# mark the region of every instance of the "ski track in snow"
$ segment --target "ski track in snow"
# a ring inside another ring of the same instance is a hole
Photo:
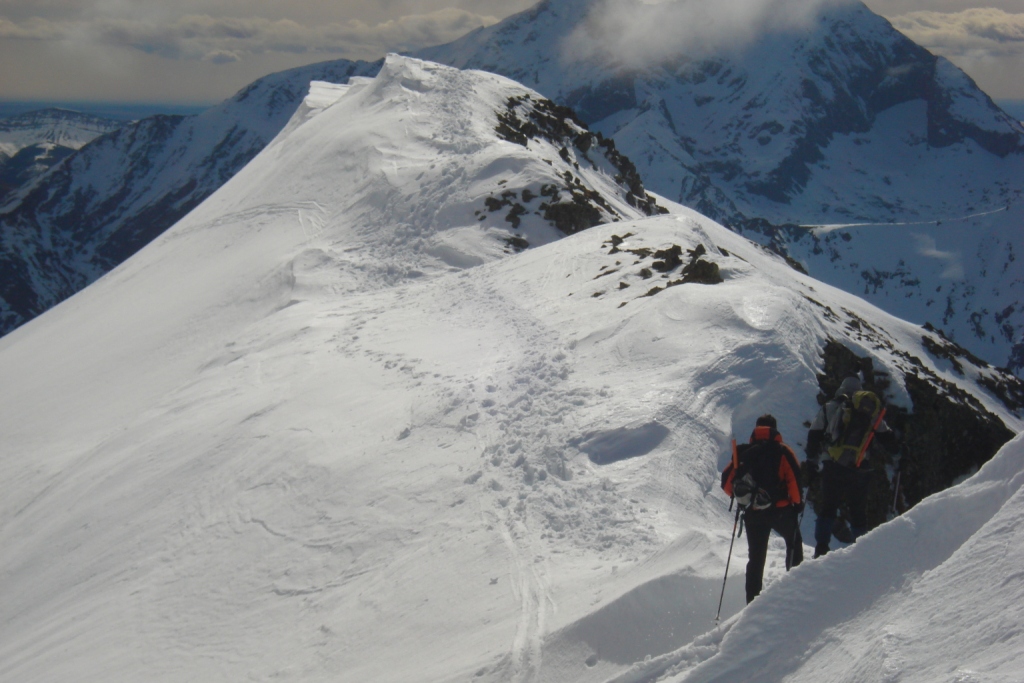
[[[962,216],[942,219],[913,221],[906,222],[870,223],[808,224],[799,226],[811,230],[815,233],[823,235],[838,230],[850,228],[882,228],[928,226],[945,223],[966,222],[972,219],[1006,212],[1008,208],[1004,207],[988,211],[974,213]]]

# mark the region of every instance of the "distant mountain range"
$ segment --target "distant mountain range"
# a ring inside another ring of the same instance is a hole
[[[45,108],[0,119],[0,207],[4,204],[15,191],[43,174],[62,160],[95,138],[118,129],[122,122],[60,108]]]
[[[0,153],[11,157],[22,148],[37,144],[48,143],[76,150],[80,148],[97,137],[120,128],[123,122],[59,108],[47,108],[0,119]]]
[[[794,265],[913,321],[929,321],[981,357],[1019,370],[1024,362],[1024,267],[1013,247],[1024,213],[1024,127],[1001,110],[956,67],[919,47],[859,3],[826,10],[806,32],[774,34],[728,56],[700,58],[676,57],[637,70],[603,61],[567,64],[562,61],[563,42],[586,18],[590,5],[582,0],[545,0],[532,9],[446,45],[421,51],[416,56],[452,65],[497,72],[519,81],[572,108],[593,129],[613,138],[651,190],[697,209],[791,259]],[[95,279],[167,228],[230,177],[278,132],[312,80],[337,80],[375,73],[380,64],[339,61],[271,75],[199,117],[146,120],[81,150],[0,219],[8,235],[0,259],[13,275],[0,285],[2,329],[12,329]]]

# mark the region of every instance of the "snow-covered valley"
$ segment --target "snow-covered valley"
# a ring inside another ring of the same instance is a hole
[[[1013,680],[1022,668],[1018,640],[1020,581],[999,549],[1012,540],[1020,510],[1021,446],[1016,440],[975,476],[844,550],[785,575],[780,548],[773,546],[765,595],[718,630],[713,625],[733,519],[717,480],[732,438],[745,439],[757,415],[770,410],[795,448],[815,411],[824,347],[838,341],[891,379],[891,403],[912,410],[911,375],[1019,433],[1011,377],[957,355],[938,336],[794,270],[783,259],[683,206],[651,197],[625,179],[617,155],[525,88],[500,77],[391,56],[379,76],[342,86],[317,83],[280,135],[245,168],[177,225],[95,284],[0,340],[0,547],[0,680],[157,681],[268,679],[368,681],[589,681],[744,680],[735,668],[758,671],[754,680],[880,680],[924,680],[940,671],[961,680]],[[956,672],[965,651],[949,646],[957,619],[934,620],[930,597],[969,596],[987,616],[963,643],[985,655]],[[723,614],[742,608],[742,544],[737,543]],[[773,656],[765,625],[789,648],[784,662]],[[576,233],[564,215],[606,223]],[[872,634],[827,649],[852,632]]]

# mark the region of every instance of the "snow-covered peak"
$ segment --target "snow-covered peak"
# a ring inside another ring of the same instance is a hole
[[[377,76],[342,87],[314,84],[303,106],[261,155],[175,229],[181,231],[226,213],[240,213],[259,206],[294,206],[303,236],[325,232],[351,253],[359,245],[372,252],[392,276],[420,275],[429,270],[478,264],[528,246],[543,244],[594,224],[647,215],[657,210],[629,162],[617,154],[612,143],[588,132],[571,115],[511,80],[483,72],[468,72],[416,59],[390,55]],[[369,224],[387,227],[372,232],[362,227]]]
[[[632,159],[651,190],[692,207],[799,260],[816,277],[865,296],[895,314],[920,323],[930,321],[973,352],[1001,365],[1024,369],[1024,317],[1020,264],[1012,253],[1024,192],[1024,130],[954,65],[917,45],[859,2],[818,3],[819,12],[799,30],[765,32],[730,49],[687,53],[686,44],[640,67],[625,65],[609,46],[638,27],[650,27],[655,43],[667,33],[651,22],[660,6],[624,0],[593,5],[598,21],[583,21],[588,12],[552,0],[457,41],[419,53],[441,62],[491,70],[513,77],[575,110],[590,127],[609,136]],[[587,59],[566,60],[566,43],[580,39],[581,25],[590,39]],[[829,241],[796,226],[837,226]],[[624,28],[599,16],[607,7],[616,7]]]

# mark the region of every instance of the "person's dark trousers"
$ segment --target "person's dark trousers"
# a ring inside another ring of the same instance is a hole
[[[815,529],[815,540],[818,554],[828,549],[834,523],[840,507],[845,497],[848,506],[850,529],[855,538],[866,531],[867,523],[866,509],[868,488],[870,479],[868,472],[838,464],[828,459],[822,464],[821,481],[821,502],[816,508],[817,519]]]
[[[760,511],[748,511],[745,516],[745,525],[748,544],[748,562],[746,570],[746,596],[748,604],[761,592],[763,585],[763,575],[770,535],[772,530],[780,534],[786,543],[786,570],[799,565],[803,559],[803,543],[799,528],[797,511],[791,506]]]

